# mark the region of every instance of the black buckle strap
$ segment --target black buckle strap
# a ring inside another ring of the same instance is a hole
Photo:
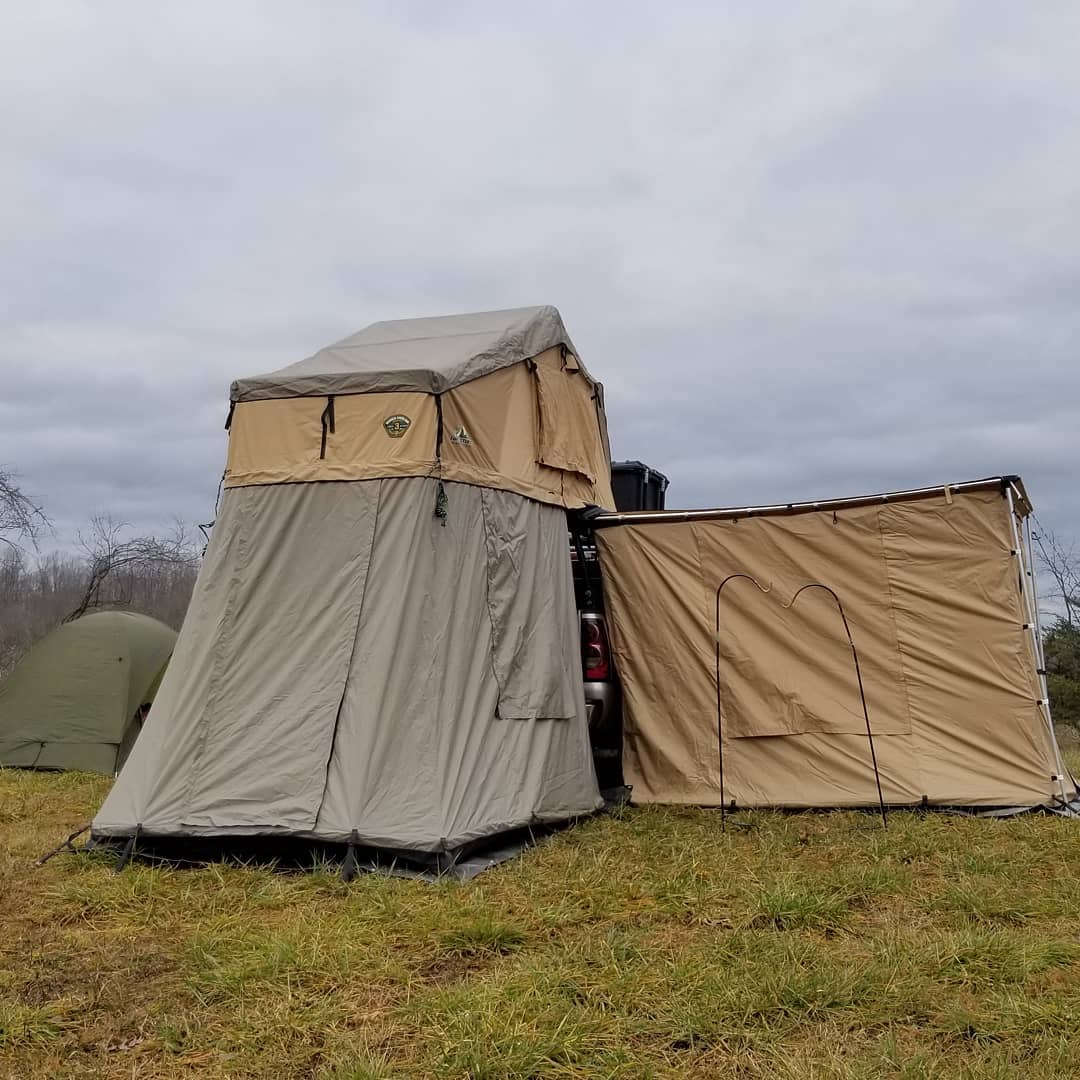
[[[351,833],[342,867],[340,873],[341,880],[346,883],[352,880],[358,869],[357,849],[360,845],[359,833],[354,829]]]
[[[122,872],[132,859],[135,853],[136,846],[141,830],[141,823],[137,824],[133,833],[127,842],[114,868],[116,873]]]
[[[322,433],[321,437],[320,460],[325,459],[326,453],[327,437],[327,433],[334,434],[335,430],[334,396],[329,394],[327,398],[327,403],[321,415]]]

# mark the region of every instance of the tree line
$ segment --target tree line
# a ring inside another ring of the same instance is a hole
[[[177,629],[182,624],[198,570],[201,544],[179,523],[163,536],[135,534],[127,524],[107,515],[96,516],[78,536],[74,550],[41,554],[41,542],[51,531],[51,522],[42,505],[23,491],[12,472],[0,468],[0,676],[6,673],[33,644],[62,623],[96,610],[114,608],[145,613]]]
[[[1080,556],[1076,543],[1064,540],[1037,521],[1032,534],[1039,566],[1045,579],[1052,583],[1054,601],[1059,613],[1046,631],[1044,637],[1044,655],[1052,716],[1059,727],[1067,727],[1080,736]]]
[[[105,515],[94,518],[85,533],[80,534],[76,552],[40,555],[37,549],[52,525],[42,505],[23,491],[13,473],[0,467],[0,676],[36,641],[61,623],[98,608],[120,608],[146,613],[179,630],[198,571],[200,546],[179,522],[166,536],[133,535],[125,524]],[[1052,584],[1054,605],[1058,613],[1044,633],[1044,652],[1052,713],[1058,725],[1067,726],[1080,736],[1080,554],[1075,543],[1069,543],[1038,522],[1032,533],[1040,575]]]

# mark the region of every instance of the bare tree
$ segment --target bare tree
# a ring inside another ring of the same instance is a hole
[[[1032,538],[1036,546],[1040,566],[1053,581],[1057,595],[1063,606],[1063,621],[1070,629],[1080,624],[1080,553],[1076,549],[1076,543],[1063,541],[1051,529],[1045,528],[1036,517]]]
[[[40,537],[50,528],[50,522],[41,505],[23,491],[17,482],[17,476],[12,472],[0,466],[0,541],[12,548],[18,549],[20,540],[30,542],[36,550]]]
[[[130,606],[135,588],[158,587],[164,592],[170,589],[174,578],[193,579],[199,560],[197,545],[179,520],[165,538],[148,535],[124,537],[129,525],[108,515],[96,515],[91,521],[89,532],[78,534],[78,543],[85,555],[88,575],[77,606],[65,617],[65,622],[80,618],[89,608],[104,605]]]
[[[32,645],[46,635],[86,600],[94,569],[90,558],[79,551],[55,551],[35,556],[19,548],[0,544],[0,678],[5,674]],[[182,624],[198,569],[197,560],[184,557],[184,542],[177,543],[176,532],[159,543],[179,556],[165,562],[140,560],[116,566],[102,578],[99,574],[96,590],[86,608],[115,607],[152,616],[178,630]],[[119,545],[126,541],[123,532],[115,537]]]

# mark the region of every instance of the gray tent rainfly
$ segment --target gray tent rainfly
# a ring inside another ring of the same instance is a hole
[[[566,536],[565,509],[590,504],[612,507],[602,391],[577,358],[554,307],[378,324],[287,369],[233,384],[229,457],[221,506],[188,614],[150,722],[93,825],[94,841],[162,848],[186,844],[210,853],[241,840],[320,842],[388,850],[422,864],[444,867],[493,838],[591,813],[600,803],[589,747]]]

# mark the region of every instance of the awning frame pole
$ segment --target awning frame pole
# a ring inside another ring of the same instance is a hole
[[[883,792],[861,672],[857,651],[843,605],[838,595],[831,587],[819,582],[813,582],[800,587],[785,607],[792,608],[801,594],[808,589],[819,588],[828,593],[836,603],[852,654],[858,685],[876,786],[883,829],[887,830],[887,821],[886,808],[883,797]]]
[[[1045,721],[1054,755],[1056,775],[1050,779],[1058,781],[1062,805],[1068,804],[1064,783],[1066,767],[1062,758],[1051,715],[1043,649],[1041,621],[1037,596],[1037,587],[1032,569],[1031,554],[1030,527],[1025,520],[1025,526],[1027,545],[1025,558],[1025,548],[1017,522],[1013,485],[1011,481],[1005,488],[1013,545],[1013,555],[1017,560],[1020,571],[1018,575],[1018,584],[1026,620],[1024,628],[1028,632],[1041,695],[1038,704]],[[1029,585],[1025,589],[1025,578]]]
[[[844,608],[837,593],[832,588],[819,582],[811,582],[799,588],[788,603],[781,606],[786,609],[792,608],[801,594],[808,589],[819,588],[828,593],[836,603],[852,654],[865,724],[883,828],[887,829],[887,817],[879,769],[857,651]],[[725,831],[725,804],[720,666],[720,595],[724,587],[733,579],[744,578],[750,581],[764,594],[771,592],[772,586],[764,587],[750,574],[743,572],[735,572],[724,578],[716,589],[715,627],[714,632],[716,666],[715,670],[721,811],[721,830]]]
[[[715,597],[715,620],[714,633],[717,721],[721,823],[721,832],[725,832],[726,827],[725,788],[723,742],[723,717],[721,697],[720,658],[720,596],[723,589],[732,579],[744,578],[750,581],[763,593],[770,593],[771,587],[765,588],[750,574],[743,572],[736,572],[725,577],[717,587]]]

